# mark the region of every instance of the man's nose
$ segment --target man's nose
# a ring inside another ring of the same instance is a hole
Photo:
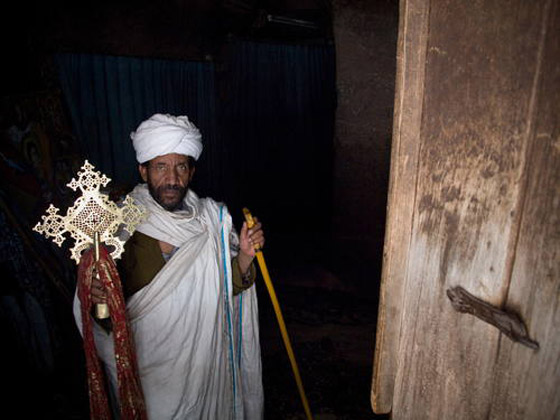
[[[179,175],[176,169],[177,168],[172,168],[169,172],[168,170],[167,179],[168,183],[172,185],[176,185],[179,184]]]

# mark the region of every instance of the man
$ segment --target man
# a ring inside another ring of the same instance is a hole
[[[238,238],[232,225],[231,217],[224,206],[208,198],[202,199],[188,188],[196,169],[194,164],[202,152],[201,134],[187,117],[156,114],[141,124],[131,136],[139,165],[140,174],[145,183],[137,186],[130,195],[147,210],[148,216],[126,244],[120,268],[127,313],[135,344],[140,378],[149,419],[262,419],[263,401],[256,293],[254,288],[255,268],[252,261],[255,255],[255,246],[264,246],[264,235],[259,222],[250,230],[244,222]],[[109,328],[96,326],[95,339],[100,358],[104,361],[114,395],[117,385],[113,338]],[[94,303],[105,303],[106,295],[100,282],[93,281],[92,298]],[[79,326],[81,322],[78,310],[76,316]]]

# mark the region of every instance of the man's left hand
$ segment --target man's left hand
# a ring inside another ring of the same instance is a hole
[[[244,222],[240,233],[240,243],[239,264],[243,274],[248,268],[256,254],[256,249],[263,249],[265,241],[264,234],[262,229],[262,225],[255,216],[255,225],[249,229],[246,222]]]

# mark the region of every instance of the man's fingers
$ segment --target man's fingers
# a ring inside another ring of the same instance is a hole
[[[92,289],[91,287],[92,292],[100,293],[104,293],[105,291],[105,290],[104,286],[99,283],[95,282],[97,283],[92,283]]]
[[[107,299],[107,294],[104,286],[100,278],[98,278],[98,273],[104,268],[100,260],[94,267],[92,271],[91,296],[92,300],[94,304],[105,303]]]
[[[250,237],[258,232],[262,232],[262,227],[261,223],[256,223],[252,228],[247,231],[249,237]]]
[[[257,247],[262,248],[264,245],[264,234],[262,229],[262,225],[255,216],[253,219],[255,223],[251,228],[248,228],[247,222],[244,222],[242,227],[240,236],[242,241],[246,239],[253,248]]]
[[[254,246],[258,245],[259,247],[263,247],[265,242],[264,238],[264,234],[262,230],[258,230],[260,231],[255,232],[249,236],[249,242]]]
[[[92,286],[91,291],[92,295],[101,296],[105,296],[106,294],[105,288],[100,284],[98,283],[92,283]]]
[[[255,243],[263,241],[264,237],[264,235],[262,232],[258,232],[250,236],[250,241],[253,243]]]
[[[242,228],[240,233],[241,235],[242,236],[247,234],[248,233],[248,229],[247,222],[243,222]]]

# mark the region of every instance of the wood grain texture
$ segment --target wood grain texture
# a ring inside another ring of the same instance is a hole
[[[543,253],[548,253],[542,270],[549,275],[558,258],[557,252],[538,247],[530,252],[526,249],[535,234],[542,244],[558,250],[557,217],[555,230],[549,225],[530,231],[537,218],[527,219],[529,215],[558,210],[557,180],[547,194],[556,197],[543,202],[543,197],[529,194],[546,179],[558,177],[551,169],[540,175],[527,169],[540,152],[548,158],[558,141],[550,124],[558,124],[558,98],[543,89],[545,77],[539,82],[545,63],[542,44],[559,43],[543,29],[543,17],[548,16],[549,0],[530,1],[516,0],[460,2],[448,0],[404,0],[402,27],[414,27],[413,20],[423,29],[424,38],[409,40],[420,56],[424,47],[425,63],[399,60],[402,74],[415,76],[424,83],[423,92],[412,91],[412,98],[421,97],[421,126],[414,137],[401,134],[418,129],[417,120],[405,121],[402,116],[407,94],[397,98],[395,108],[400,110],[401,125],[395,129],[387,238],[373,385],[373,407],[386,409],[391,398],[393,418],[476,418],[499,417],[504,407],[495,407],[494,398],[501,394],[504,406],[512,403],[508,391],[494,391],[505,381],[497,377],[510,371],[503,352],[510,346],[513,353],[533,350],[505,342],[498,330],[474,317],[464,317],[452,310],[444,290],[459,285],[496,307],[512,306],[527,323],[530,335],[546,346],[535,327],[538,321],[546,320],[547,327],[540,327],[550,336],[558,332],[558,282],[548,288],[548,306],[535,318],[526,318],[522,303],[535,312],[530,296],[537,295],[537,280],[516,280],[517,273],[530,266],[517,262],[522,253],[535,266]],[[541,96],[549,95],[549,126],[539,131],[551,137],[548,155],[535,146],[536,109],[547,103]],[[526,365],[508,379],[519,392],[527,392],[525,376],[529,373]],[[549,369],[549,386],[558,368],[557,358],[549,357],[538,361]],[[551,47],[547,47],[551,58],[546,77],[554,79],[559,56]],[[404,150],[418,148],[415,175]],[[546,89],[559,89],[552,81]],[[528,392],[527,401],[536,398]],[[408,181],[414,188],[403,188]],[[399,52],[408,46],[399,44]]]
[[[432,0],[430,4],[430,35],[426,68],[426,87],[422,127],[417,206],[410,254],[403,319],[402,337],[399,349],[399,369],[395,389],[394,414],[396,418],[483,418],[491,405],[494,365],[499,349],[500,332],[478,320],[462,317],[450,309],[443,290],[459,284],[489,303],[500,306],[508,286],[509,246],[517,232],[516,213],[527,143],[525,135],[536,68],[540,27],[532,23],[540,21],[542,10],[522,1],[505,1],[466,3]]]
[[[536,353],[511,343],[507,340],[502,340],[494,374],[493,403],[489,413],[489,418],[502,419],[560,419],[560,120],[560,8],[558,2],[550,0],[542,15],[541,50],[540,69],[534,83],[534,104],[530,118],[532,122],[527,134],[531,146],[525,164],[526,191],[522,205],[519,233],[506,305],[516,309],[523,317],[531,334],[540,344],[540,350]]]
[[[411,236],[420,136],[424,82],[423,70],[426,57],[428,8],[424,2],[401,0],[400,21],[397,51],[397,69],[393,137],[391,157],[391,171],[389,187],[386,232],[375,354],[371,401],[375,413],[386,413],[391,412],[394,383],[397,370],[397,350],[400,336],[400,323],[406,274],[405,270]]]

